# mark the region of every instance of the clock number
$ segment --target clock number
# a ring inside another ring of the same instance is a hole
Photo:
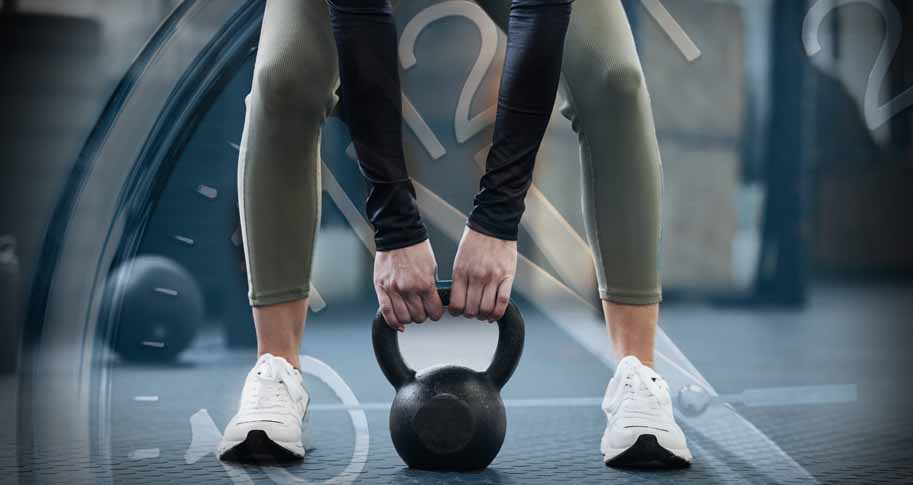
[[[498,37],[497,28],[480,7],[465,0],[451,0],[436,4],[422,11],[411,20],[404,29],[400,40],[399,55],[403,68],[407,70],[413,67],[417,62],[415,55],[415,45],[420,34],[430,25],[438,20],[453,16],[464,17],[475,23],[480,32],[482,42],[479,54],[463,86],[454,117],[454,128],[457,141],[462,143],[483,130],[494,122],[497,107],[491,106],[471,118],[469,113],[471,103],[482,83],[487,72],[497,53]]]
[[[864,98],[864,113],[868,129],[874,130],[880,127],[896,115],[913,105],[913,87],[909,88],[884,104],[879,106],[878,96],[901,41],[902,25],[897,8],[890,2],[882,2],[874,0],[818,0],[810,9],[804,20],[803,29],[803,42],[807,55],[813,56],[822,50],[818,37],[819,29],[825,18],[831,11],[852,3],[860,3],[868,5],[880,13],[886,24],[886,30],[882,45],[868,77]]]

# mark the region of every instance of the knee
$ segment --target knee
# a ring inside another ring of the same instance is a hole
[[[271,56],[262,60],[258,59],[255,69],[253,82],[254,98],[258,100],[266,110],[273,112],[286,112],[299,116],[325,118],[335,103],[335,60],[323,55],[297,52],[293,54]]]
[[[645,83],[642,69],[637,62],[624,62],[607,66],[604,70],[582,77],[583,81],[576,85],[572,85],[569,92],[570,98],[564,101],[559,110],[564,117],[571,121],[573,130],[579,132],[584,119],[600,119],[606,112],[626,111],[636,106],[643,92]]]
[[[616,101],[639,96],[643,88],[645,82],[643,72],[638,62],[616,64],[607,68],[597,79],[599,90],[606,99]]]

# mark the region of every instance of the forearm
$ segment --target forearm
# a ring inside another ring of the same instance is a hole
[[[564,40],[570,18],[572,0],[513,0],[511,8],[508,32],[508,43],[499,95],[493,142],[486,164],[486,172],[480,183],[480,189],[467,225],[484,234],[506,240],[516,240],[520,220],[525,209],[524,199],[531,184],[535,159],[550,118],[560,78]]]
[[[415,199],[415,192],[407,172],[402,144],[401,97],[396,46],[397,36],[389,0],[328,0],[333,30],[338,50],[342,116],[350,131],[358,156],[359,167],[369,186],[366,202],[366,212],[375,230],[375,242],[378,250],[389,250],[409,246],[427,239],[427,234],[420,218]]]

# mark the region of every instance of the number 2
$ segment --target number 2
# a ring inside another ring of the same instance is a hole
[[[882,105],[878,105],[878,95],[901,41],[902,27],[899,13],[894,5],[888,1],[883,3],[872,0],[842,0],[830,1],[818,0],[812,7],[805,18],[803,28],[803,41],[807,55],[811,56],[820,52],[821,46],[818,37],[818,31],[826,15],[838,8],[853,3],[863,3],[877,10],[882,16],[886,25],[886,33],[879,53],[869,74],[864,99],[864,114],[868,128],[874,131],[896,115],[913,105],[913,86]]]
[[[483,130],[494,122],[496,113],[496,106],[491,106],[470,119],[469,111],[471,103],[497,53],[498,37],[497,27],[490,20],[482,9],[475,4],[462,0],[451,0],[434,5],[422,11],[411,20],[404,29],[400,40],[399,55],[403,68],[408,70],[416,64],[415,45],[418,37],[425,28],[436,21],[449,16],[461,16],[473,21],[480,31],[482,42],[479,54],[463,86],[454,117],[454,128],[457,141],[462,143]]]

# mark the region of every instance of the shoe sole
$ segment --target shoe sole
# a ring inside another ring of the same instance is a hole
[[[264,430],[250,430],[244,440],[236,442],[229,442],[224,444],[220,460],[244,463],[284,463],[302,460],[305,454],[303,448],[296,444],[279,442],[271,440]]]
[[[610,459],[605,459],[605,464],[610,467],[619,468],[645,468],[676,469],[687,468],[691,465],[690,457],[686,458],[680,455],[691,454],[684,450],[678,454],[661,446],[654,435],[645,434],[638,437],[633,445]]]

